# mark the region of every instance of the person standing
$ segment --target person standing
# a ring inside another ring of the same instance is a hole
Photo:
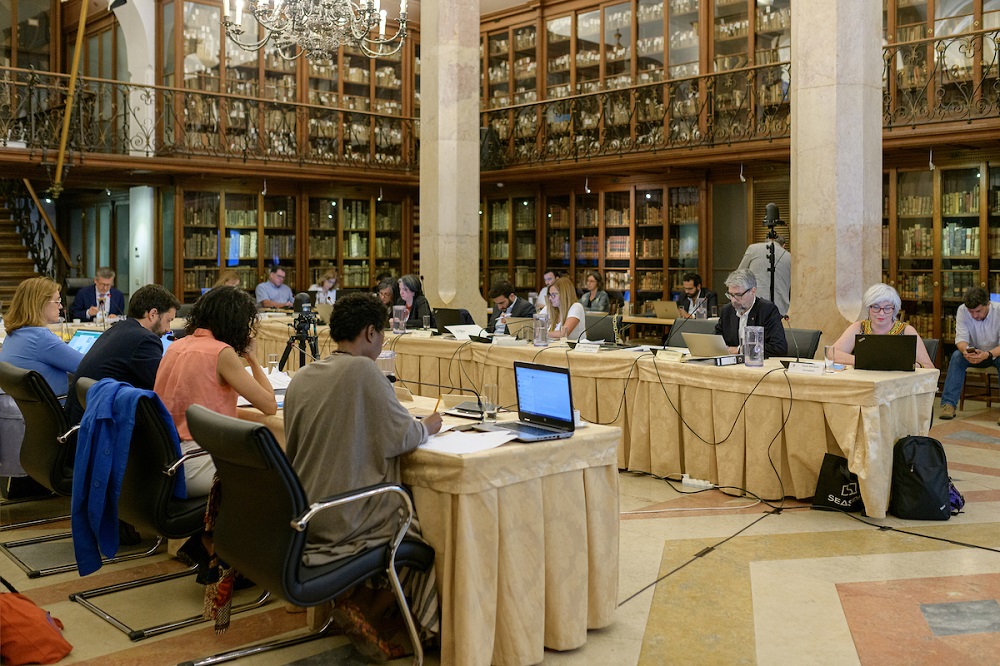
[[[770,246],[774,248],[773,301],[782,316],[787,315],[790,306],[791,254],[785,249],[786,239],[780,235],[776,235],[775,239],[764,242],[751,244],[747,249],[738,267],[739,270],[748,270],[753,273],[760,290],[757,296],[769,299],[772,285],[772,275],[769,270],[770,266],[768,255]]]
[[[947,420],[954,418],[966,377],[968,367],[987,368],[995,366],[1000,373],[1000,312],[992,306],[988,292],[980,287],[973,287],[966,292],[963,303],[957,308],[955,342],[957,349],[953,352],[948,365],[941,401],[940,419]]]
[[[70,307],[70,319],[78,319],[82,322],[90,322],[100,318],[98,313],[103,313],[104,318],[108,321],[112,321],[125,313],[125,305],[124,294],[114,287],[115,273],[110,267],[99,267],[95,273],[94,286],[87,286],[78,291]]]

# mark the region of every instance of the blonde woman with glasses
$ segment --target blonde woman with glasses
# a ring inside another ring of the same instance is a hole
[[[894,288],[881,282],[870,287],[863,296],[863,313],[867,313],[867,318],[854,323],[849,326],[835,344],[835,362],[853,365],[856,359],[853,354],[856,335],[909,335],[916,336],[916,361],[921,368],[933,368],[934,365],[919,334],[914,327],[897,319],[901,306],[900,297]]]
[[[66,395],[68,387],[68,373],[75,373],[83,355],[70,347],[58,336],[48,329],[48,325],[59,323],[62,304],[59,284],[46,277],[37,277],[25,280],[17,288],[4,318],[7,336],[0,351],[0,361],[10,363],[19,368],[38,371],[58,396]]]
[[[550,325],[548,337],[557,339],[562,338],[573,340],[578,340],[585,328],[586,315],[583,305],[577,301],[576,288],[568,277],[560,277],[548,289],[548,314]]]

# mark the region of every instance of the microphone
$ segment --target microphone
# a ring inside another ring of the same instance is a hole
[[[606,320],[602,317],[594,320],[590,325],[586,325],[577,340],[577,342],[590,342],[586,338],[587,332]],[[612,315],[608,314],[607,317],[615,317],[612,321],[612,326],[613,334],[615,333],[619,334],[623,332],[633,325],[630,323],[623,326],[619,325],[616,325],[622,315]],[[617,342],[617,335],[616,339],[611,341],[613,343]]]
[[[483,418],[484,412],[482,398],[479,392],[474,389],[450,386],[437,383],[430,383],[407,379],[400,378],[392,374],[385,374],[387,379],[391,384],[400,383],[404,385],[409,384],[414,384],[422,386],[432,386],[441,389],[445,389],[462,392],[470,393],[476,396],[476,400],[479,410],[480,418]]]
[[[669,346],[665,343],[669,342],[672,337],[676,339],[679,336],[681,329],[688,320],[695,319],[693,315],[686,317],[682,317],[679,322],[675,319],[674,325],[671,326],[671,328],[664,341],[664,346]],[[701,297],[695,301],[695,309],[697,309],[698,303],[706,297]],[[683,342],[683,338],[679,338],[682,346],[686,346]]]
[[[796,363],[800,362],[800,352],[796,337],[793,333],[791,337],[796,353]],[[784,315],[781,317],[783,324],[787,324],[786,329],[786,341],[788,337],[787,331],[791,331],[790,322],[788,315]]]

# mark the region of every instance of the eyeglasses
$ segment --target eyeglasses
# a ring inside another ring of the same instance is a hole
[[[741,293],[737,294],[733,294],[728,292],[729,291],[725,292],[725,295],[730,301],[740,299],[753,289],[752,288],[746,290]]]
[[[56,304],[61,306],[62,305],[62,301],[60,300],[55,300],[53,301],[49,301],[49,303],[51,303]]]
[[[878,313],[882,313],[891,314],[895,309],[894,305],[881,306],[875,305],[870,305],[869,308],[871,312]]]
[[[285,279],[286,275],[284,274],[279,274],[275,273],[274,276],[280,279]]]

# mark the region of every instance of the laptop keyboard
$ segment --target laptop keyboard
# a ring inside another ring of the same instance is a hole
[[[542,428],[518,422],[509,422],[501,425],[510,430],[528,435],[539,436],[547,436],[557,435],[558,433],[552,430]]]

